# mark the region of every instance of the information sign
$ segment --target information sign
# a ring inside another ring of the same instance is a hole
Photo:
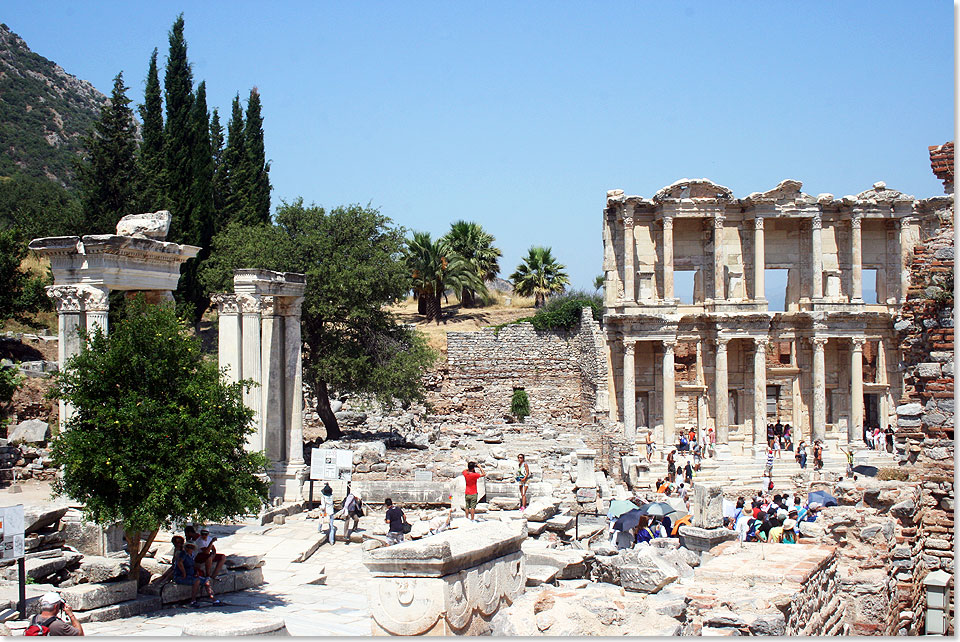
[[[16,559],[24,557],[24,532],[25,528],[24,517],[24,505],[17,505],[8,507],[0,507],[0,533],[2,533],[2,548],[0,548],[0,559]]]
[[[311,456],[311,469],[310,478],[314,480],[321,480],[328,481],[339,480],[350,481],[352,475],[354,451],[349,450],[313,448]]]

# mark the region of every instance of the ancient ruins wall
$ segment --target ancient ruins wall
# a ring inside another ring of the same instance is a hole
[[[447,335],[447,371],[441,396],[449,403],[449,410],[487,420],[509,415],[513,389],[524,388],[530,400],[531,416],[534,420],[591,419],[600,402],[604,412],[606,399],[606,362],[603,350],[604,339],[601,328],[586,308],[580,324],[575,331],[538,331],[529,323],[512,324],[498,329],[486,328],[478,332],[452,332]]]
[[[898,409],[897,450],[904,470],[921,483],[921,495],[915,514],[904,532],[915,566],[898,576],[898,597],[903,611],[914,615],[907,633],[922,633],[925,593],[921,582],[929,571],[940,569],[954,573],[954,406],[953,311],[945,296],[943,285],[953,286],[944,279],[954,271],[954,239],[952,198],[930,199],[940,221],[941,231],[915,248],[910,267],[910,286],[907,299],[897,320],[904,373],[904,388]]]

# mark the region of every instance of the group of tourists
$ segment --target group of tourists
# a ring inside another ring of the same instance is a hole
[[[795,544],[799,538],[799,523],[816,521],[821,505],[815,502],[805,503],[800,495],[792,494],[776,494],[772,496],[760,491],[749,502],[743,497],[738,498],[733,516],[724,517],[724,527],[736,532],[739,540],[743,542],[757,542]]]
[[[864,441],[869,449],[890,453],[894,453],[894,431],[889,424],[885,430],[880,428],[879,424],[874,424],[871,426],[864,425]]]
[[[665,481],[672,485],[678,483],[678,478],[682,476],[684,482],[689,489],[693,484],[694,473],[700,471],[700,462],[698,457],[686,458],[678,463],[677,459],[678,451],[673,449],[667,456],[667,477]],[[657,484],[658,488],[661,485]]]
[[[193,525],[187,525],[184,529],[184,536],[176,535],[170,539],[174,549],[172,567],[161,576],[160,582],[173,578],[174,583],[191,587],[190,606],[199,607],[198,599],[201,587],[205,591],[209,600],[214,604],[220,604],[213,594],[212,583],[222,571],[227,556],[217,552],[215,544],[217,538],[212,536],[207,528],[198,531]]]
[[[776,458],[780,458],[782,450],[793,450],[793,435],[794,431],[792,427],[789,423],[783,425],[778,418],[776,423],[767,423],[766,435],[768,446],[774,450]]]
[[[673,523],[669,516],[650,516],[642,515],[635,526],[625,531],[618,530],[612,521],[610,528],[610,543],[620,550],[638,547],[644,545],[649,545],[652,540],[660,538],[678,537],[681,524],[690,524],[689,514]]]
[[[352,491],[350,483],[346,487],[346,494],[339,511],[336,510],[333,495],[333,488],[326,482],[321,491],[321,515],[318,525],[318,531],[323,531],[326,523],[327,538],[330,545],[335,544],[336,536],[336,527],[334,523],[335,519],[343,520],[345,529],[344,537],[346,546],[350,544],[352,531],[359,530],[359,520],[364,514],[364,505],[359,493]]]

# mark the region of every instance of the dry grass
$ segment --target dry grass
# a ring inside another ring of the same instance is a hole
[[[431,347],[441,352],[441,359],[446,357],[446,332],[464,332],[477,331],[483,328],[510,322],[533,315],[534,298],[513,297],[510,306],[506,305],[505,301],[500,293],[494,293],[497,299],[494,304],[486,307],[462,308],[459,303],[443,305],[439,323],[433,322],[427,323],[422,315],[417,314],[417,301],[411,298],[389,308],[402,322],[415,325],[417,329],[425,334]]]
[[[50,267],[49,260],[38,255],[31,251],[21,263],[21,268],[30,275],[42,275],[47,273]],[[48,311],[28,316],[30,320],[48,331],[48,334],[56,334],[58,327],[57,313],[53,311]],[[0,325],[0,331],[7,331],[31,333],[43,333],[42,329],[11,320]]]

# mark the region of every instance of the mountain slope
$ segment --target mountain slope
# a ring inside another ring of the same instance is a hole
[[[89,83],[67,73],[57,64],[31,51],[23,40],[4,24],[0,24],[0,176],[8,176],[18,170],[30,176],[46,177],[68,188],[74,185],[75,174],[73,161],[81,147],[80,138],[88,133],[107,98]]]

